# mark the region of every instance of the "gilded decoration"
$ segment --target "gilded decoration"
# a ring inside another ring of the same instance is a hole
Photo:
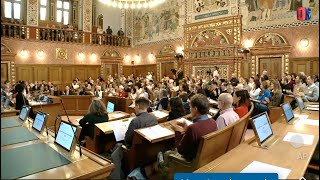
[[[191,46],[192,47],[203,47],[225,45],[229,44],[229,42],[225,35],[221,32],[213,29],[214,30],[207,30],[203,31],[196,36]]]
[[[63,48],[56,48],[56,59],[67,59],[67,49]]]
[[[11,53],[11,51],[5,44],[1,44],[1,54],[4,54]]]
[[[176,53],[174,49],[171,45],[166,45],[162,47],[158,54],[159,55],[171,55]]]
[[[285,45],[287,44],[287,40],[286,42],[285,38],[280,35],[276,33],[266,33],[262,35],[258,38],[257,39],[254,44],[254,46],[274,46]]]
[[[229,71],[229,65],[206,65],[202,66],[193,66],[192,68],[192,72],[195,76],[199,75],[203,75],[207,74],[207,71],[211,70],[212,73],[214,71],[214,67],[217,66],[219,69],[219,74],[222,79],[229,79],[228,75]]]
[[[110,49],[106,50],[103,54],[103,57],[108,57],[117,58],[121,58],[120,53],[114,50],[111,50]]]
[[[83,31],[86,32],[91,32],[92,28],[91,30],[92,26],[91,27],[92,23],[92,0],[83,0],[84,5],[83,6]]]
[[[27,25],[32,26],[38,26],[38,18],[39,20],[38,13],[38,2],[39,4],[38,0],[27,0]]]

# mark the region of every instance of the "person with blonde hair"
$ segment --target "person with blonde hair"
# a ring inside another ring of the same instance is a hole
[[[97,123],[107,122],[109,119],[106,107],[104,103],[99,99],[97,98],[93,98],[91,103],[88,109],[88,113],[79,121],[79,123],[82,128],[79,139],[81,141],[83,141],[86,135],[93,139],[94,133],[94,125]]]

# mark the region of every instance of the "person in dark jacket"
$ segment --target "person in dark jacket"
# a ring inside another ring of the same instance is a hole
[[[181,98],[178,97],[174,97],[170,99],[169,104],[170,110],[169,114],[168,121],[182,117],[182,116],[186,115],[185,110],[182,104]]]
[[[156,107],[156,110],[167,110],[168,108],[169,103],[168,92],[166,89],[162,89],[160,90],[159,99],[160,99],[159,102]]]
[[[132,145],[133,136],[134,132],[135,129],[139,129],[141,128],[153,126],[158,124],[158,122],[156,116],[152,114],[147,112],[148,107],[149,109],[150,104],[149,100],[144,97],[140,97],[135,100],[135,108],[136,116],[130,123],[128,129],[125,134],[125,138],[124,141],[126,146],[129,147]]]
[[[23,83],[19,83],[17,84],[16,84],[15,88],[16,94],[17,92],[15,99],[16,97],[16,101],[15,108],[17,110],[22,110],[22,107],[25,105],[29,105],[29,103],[26,97],[24,96],[23,92],[25,88],[25,85]],[[33,111],[32,106],[29,113],[29,117],[33,119],[34,119],[36,115]],[[17,113],[18,114],[21,112]]]
[[[100,123],[107,122],[109,119],[106,107],[102,101],[97,98],[93,98],[88,110],[88,114],[85,115],[79,122],[79,123],[82,128],[79,138],[80,141],[83,141],[85,138],[85,136],[89,136],[92,140],[93,139],[94,133],[94,126],[96,123]]]

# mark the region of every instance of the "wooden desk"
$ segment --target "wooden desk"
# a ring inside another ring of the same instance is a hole
[[[275,135],[279,135],[279,140],[268,149],[264,149],[252,146],[257,144],[254,138],[247,141],[241,144],[227,153],[208,164],[194,172],[240,172],[246,167],[253,161],[258,161],[269,164],[277,166],[284,168],[291,169],[291,171],[287,178],[288,179],[300,179],[304,174],[309,163],[313,153],[319,140],[319,131],[318,126],[314,126],[297,123],[294,125],[288,125],[282,116],[279,120],[272,124],[272,129]],[[314,135],[313,145],[308,146],[304,146],[299,148],[295,148],[288,142],[282,140],[288,132],[294,132]],[[319,119],[319,111],[309,111],[305,114],[309,115],[308,119]],[[301,159],[302,153],[307,153],[308,157]],[[296,108],[295,113],[299,114]]]
[[[77,95],[72,95],[66,96],[62,95],[64,96],[60,96],[64,103],[68,115],[73,116],[83,116],[88,113],[88,109],[92,101],[92,98],[94,98],[94,96],[88,95],[81,96]],[[63,113],[61,114],[65,115],[64,111],[62,111]]]
[[[41,101],[41,105],[39,102],[30,101],[29,104],[32,108],[34,112],[39,111],[46,112],[44,113],[48,114],[48,118],[46,124],[50,129],[53,128],[54,124],[55,121],[59,113],[60,115],[63,111],[59,97],[56,97],[53,103],[42,103]]]
[[[116,97],[112,96],[107,96],[103,98],[103,100],[106,104],[109,101],[115,104],[115,111],[120,111],[128,113],[132,113],[132,109],[129,109],[129,105],[131,105],[133,101],[133,99],[125,98]]]
[[[4,117],[15,116],[21,111],[14,109],[16,108],[10,107],[7,109],[3,109],[5,110],[1,111],[1,117]]]
[[[61,166],[40,172],[23,177],[21,179],[72,179],[76,178],[87,179],[100,179],[107,178],[110,174],[113,168],[114,168],[114,164],[109,160],[92,152],[85,148],[82,148],[82,157],[79,156],[79,151],[78,146],[75,151],[72,155],[59,146],[54,144],[53,132],[49,130],[49,138],[41,135],[37,133],[36,136],[37,136],[41,139],[38,140],[25,142],[7,146],[1,147],[1,150],[18,148],[24,146],[39,143],[46,143],[55,150],[71,161],[71,163],[63,166]],[[36,133],[36,132],[31,129],[30,132]]]
[[[283,98],[283,103],[289,102],[290,104],[295,98],[295,96],[293,95],[284,94],[284,98],[283,96],[284,100]]]
[[[151,112],[153,114],[157,117],[158,123],[166,122],[168,118],[169,115],[169,111],[165,110],[158,110]]]

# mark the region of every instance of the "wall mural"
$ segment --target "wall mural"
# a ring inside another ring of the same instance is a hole
[[[182,26],[184,22],[183,16],[182,11],[183,13],[181,1],[172,0],[168,0],[159,6],[153,9],[144,9],[138,10],[133,12],[133,30],[134,44],[142,44],[150,42],[159,41],[170,39],[175,39],[183,36],[183,28]]]
[[[310,7],[311,11],[311,20],[319,19],[319,0],[240,0],[240,14],[243,15],[242,24],[243,22],[243,29],[246,29],[262,27],[274,25],[290,24],[291,23],[298,22],[296,9],[299,7]]]
[[[225,45],[229,44],[228,40],[227,39],[220,31],[216,30],[206,30],[197,35],[194,41],[191,46],[192,47],[199,47],[216,46]]]

